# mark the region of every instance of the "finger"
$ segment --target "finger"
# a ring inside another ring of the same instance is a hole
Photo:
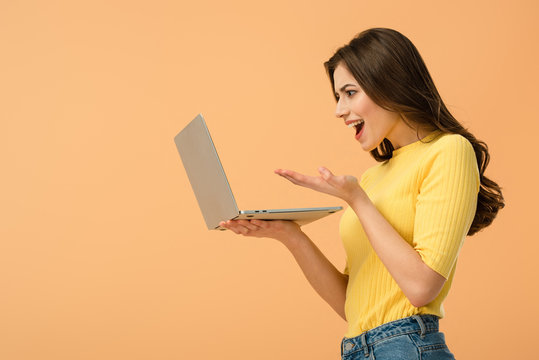
[[[328,169],[324,167],[320,167],[318,170],[323,180],[332,187],[336,189],[339,189],[346,185],[347,176],[336,176]]]
[[[235,233],[236,234],[240,234],[240,232],[237,228],[236,226],[232,226],[231,224],[226,223],[223,225],[221,225],[225,228]]]
[[[249,230],[255,231],[258,230],[258,226],[254,224],[253,224],[248,220],[238,220],[238,223]]]
[[[285,169],[277,169],[273,171],[275,172],[274,173],[281,175],[289,174],[289,173],[293,171]]]
[[[259,228],[266,229],[270,227],[270,225],[269,221],[260,220],[256,219],[252,219],[254,220],[249,221],[253,224],[259,227]]]
[[[284,178],[290,181],[295,184],[297,184],[296,180],[288,175],[284,170],[278,169],[279,170],[275,170],[275,173]]]
[[[228,222],[222,221],[219,224],[219,226],[224,228],[226,229],[230,229],[230,224]]]
[[[232,231],[237,234],[244,234],[246,229],[245,228],[245,227],[238,223],[238,221],[233,220],[229,220],[226,222],[222,222],[224,227]]]
[[[285,170],[285,172],[284,174],[289,177],[292,178],[301,183],[303,183],[307,182],[310,178],[309,176],[303,174],[290,170]]]
[[[292,170],[284,169],[278,169],[274,172],[282,176],[285,176],[297,178],[297,177],[303,175],[299,173]]]
[[[249,231],[250,230],[240,223],[240,220],[234,220],[233,223],[234,224],[232,228],[231,229],[238,234],[245,235],[249,232]]]
[[[289,181],[296,185],[301,185],[299,186],[303,185],[299,183],[296,179],[291,177],[287,175],[280,175]]]
[[[308,176],[291,170],[287,170],[279,169],[280,170],[275,172],[293,183],[297,185],[308,187],[312,187],[316,181],[314,177]]]
[[[320,166],[318,170],[323,179],[327,181],[330,181],[334,175],[333,174],[330,170],[325,167],[322,166],[321,168]]]

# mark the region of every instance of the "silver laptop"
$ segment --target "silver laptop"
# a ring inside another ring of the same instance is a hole
[[[250,210],[240,211],[237,205],[203,116],[200,114],[176,135],[174,139],[190,182],[208,229],[226,230],[219,226],[219,222],[235,219],[291,220],[303,225],[343,209],[340,207],[280,209]]]

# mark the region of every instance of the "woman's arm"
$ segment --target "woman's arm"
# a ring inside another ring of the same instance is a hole
[[[237,220],[222,222],[220,225],[238,234],[248,236],[273,238],[278,240],[286,246],[292,254],[309,282],[318,294],[345,320],[344,307],[348,280],[348,276],[343,274],[337,270],[305,233],[302,232],[300,228],[296,223],[289,221]]]
[[[426,265],[417,251],[411,247],[380,213],[359,185],[357,179],[351,176],[334,176],[328,169],[320,168],[321,177],[313,177],[304,175],[288,170],[276,170],[276,173],[286,178],[295,184],[303,186],[338,197],[346,201],[356,213],[374,250],[412,305],[419,307],[426,305],[436,298],[445,283],[446,279]]]
[[[446,279],[424,263],[419,254],[410,244],[403,239],[400,235],[380,213],[362,189],[356,195],[352,197],[349,204],[357,215],[360,221],[372,247],[395,281],[413,306],[418,307],[425,306],[436,298],[445,283]]]

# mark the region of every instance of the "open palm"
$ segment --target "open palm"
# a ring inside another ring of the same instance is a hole
[[[275,173],[287,179],[293,183],[300,186],[341,198],[347,202],[349,202],[358,194],[364,192],[358,184],[358,180],[353,176],[348,175],[336,176],[331,173],[331,171],[324,167],[320,167],[318,170],[321,176],[312,176],[301,174],[292,170],[279,169],[275,170]]]

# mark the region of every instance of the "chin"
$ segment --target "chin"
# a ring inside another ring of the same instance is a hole
[[[384,138],[380,139],[375,139],[374,141],[371,139],[365,139],[362,143],[360,140],[360,144],[363,150],[367,152],[369,152],[378,148],[383,142]]]
[[[377,148],[378,145],[365,143],[360,143],[361,146],[364,151],[369,152]]]

